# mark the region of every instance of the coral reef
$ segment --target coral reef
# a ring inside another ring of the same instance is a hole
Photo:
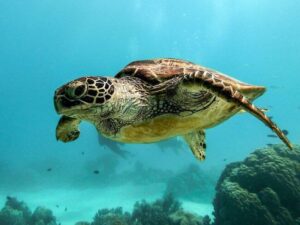
[[[282,145],[274,145],[267,148],[258,150],[253,153],[242,162],[234,163],[228,165],[223,172],[216,187],[216,195],[214,200],[215,218],[214,225],[273,225],[300,225],[300,149],[298,145],[292,152]]]
[[[90,224],[93,225],[130,225],[130,214],[126,212],[124,214],[121,207],[117,207],[119,208],[111,209],[102,209],[97,212],[94,218],[94,221]]]
[[[7,197],[7,199],[4,208],[1,210],[0,215],[0,225],[26,225],[30,223],[31,221],[31,212],[25,203],[17,200],[16,198],[11,197]]]
[[[150,203],[144,200],[140,202],[136,202],[132,213],[123,212],[122,208],[108,209],[102,209],[97,212],[91,225],[210,225],[210,220],[207,216],[203,218],[199,216],[184,211],[179,201],[175,200],[171,194],[167,194],[162,198]],[[85,225],[85,223],[78,223],[75,225]],[[87,222],[86,225],[90,225]]]
[[[188,198],[197,194],[203,200],[213,182],[201,172],[200,167],[193,165],[189,166],[187,170],[175,175],[169,180],[165,196],[153,202],[141,201],[135,203],[132,213],[124,212],[121,207],[110,209],[102,209],[98,211],[91,222],[78,222],[74,225],[211,225],[300,225],[300,147],[296,146],[292,152],[282,145],[271,145],[266,148],[257,150],[248,156],[244,161],[229,164],[224,170],[220,177],[216,187],[216,194],[213,202],[215,219],[212,224],[208,216],[202,217],[185,211],[180,202],[175,199],[171,193],[175,192],[175,196]],[[32,213],[25,203],[8,196],[5,205],[0,212],[0,225],[57,225],[56,219],[50,210],[42,207],[37,207]],[[150,168],[146,168],[141,164],[136,164],[134,171],[139,172],[144,176],[137,176],[136,184],[146,176],[152,177],[152,182],[159,180],[164,183],[170,173],[157,175],[158,171]],[[116,162],[108,160],[101,170],[107,171],[112,167],[115,175]]]
[[[56,225],[56,220],[52,213],[52,211],[43,207],[37,207],[33,213],[31,219],[31,224],[34,225]]]
[[[160,224],[169,225],[210,225],[210,220],[207,215],[203,218],[197,215],[187,212],[181,207],[181,203],[179,201],[175,200],[172,194],[166,194],[163,198],[156,201],[152,203],[148,203],[145,201],[135,203],[134,209],[132,215],[132,225],[162,225]]]
[[[75,225],[92,225],[88,222],[85,222],[82,221],[75,223]]]
[[[190,164],[185,170],[180,173],[176,174],[168,180],[166,189],[166,193],[170,193],[174,194],[174,196],[190,200],[197,201],[201,200],[202,201],[211,202],[214,195],[214,190],[213,192],[215,182],[214,180],[204,173],[203,173],[198,165],[194,164]]]
[[[20,201],[19,201],[15,198],[11,197],[7,197],[7,199],[4,208],[1,210],[0,215],[0,225],[57,225],[55,217],[53,216],[51,211],[47,209],[40,207],[39,207],[35,210],[33,214],[32,214],[30,210],[24,202]]]
[[[173,224],[170,215],[177,212],[178,210],[182,210],[181,205],[178,201],[175,200],[171,194],[167,195],[166,195],[161,199],[157,200],[153,203],[147,203],[146,201],[138,202],[134,205],[134,209],[132,213],[132,219],[136,225],[155,225],[162,224],[169,225]]]
[[[81,222],[78,222],[74,225],[92,225],[88,222],[87,222],[79,221]]]
[[[178,211],[170,215],[171,223],[171,224],[178,225],[205,225],[205,224],[202,217],[198,216],[195,215],[187,212],[185,212],[182,210],[178,210]],[[209,225],[209,224],[210,223],[206,224]]]

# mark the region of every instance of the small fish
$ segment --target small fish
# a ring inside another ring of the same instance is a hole
[[[289,133],[289,131],[285,129],[283,130],[282,131],[284,135],[288,135]],[[277,138],[277,136],[272,134],[268,134],[267,136],[273,138]]]
[[[272,121],[273,117],[273,116],[269,116],[269,117]]]
[[[67,211],[67,207],[65,207],[64,211]]]
[[[81,152],[81,155],[84,155],[85,153],[86,152]]]
[[[47,171],[50,172],[52,171],[52,168],[48,168]]]
[[[267,144],[268,147],[272,147],[274,145],[270,143]]]
[[[59,205],[56,205],[57,208],[59,208]]]
[[[228,160],[226,159],[225,157],[223,160],[224,162]]]
[[[93,173],[95,174],[99,174],[99,170],[94,170]]]

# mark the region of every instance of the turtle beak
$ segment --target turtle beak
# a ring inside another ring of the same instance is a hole
[[[54,100],[54,107],[57,113],[65,115],[70,114],[70,112],[74,111],[74,106],[76,106],[80,104],[80,101],[74,101],[70,100],[63,96],[56,97],[55,95]]]
[[[56,99],[56,97],[54,97],[54,104],[55,110],[59,115],[59,109]]]
[[[60,97],[57,97],[55,94],[54,99],[54,107],[57,114],[62,114],[63,108],[62,102]]]
[[[64,85],[62,88],[58,88],[55,92],[54,97],[54,107],[57,113],[60,114],[68,116],[71,116],[74,112],[78,106],[82,104],[79,100],[74,99],[70,99],[65,96]]]
[[[54,96],[54,105],[55,111],[59,114],[63,114],[64,109],[69,107],[66,106],[68,105],[67,102],[69,100],[65,99],[65,97],[64,88],[59,88],[55,91]]]
[[[59,114],[60,109],[59,111],[60,108],[59,106],[59,102],[58,95],[59,89],[57,89],[54,94],[54,99],[53,97],[54,102],[54,106],[55,110],[59,115],[60,113]]]

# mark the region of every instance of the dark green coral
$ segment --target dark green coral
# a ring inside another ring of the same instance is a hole
[[[32,215],[31,222],[32,225],[56,225],[56,219],[53,215],[52,211],[46,208],[42,207],[37,207]]]
[[[94,218],[94,221],[90,224],[93,225],[130,225],[130,214],[126,212],[124,213],[121,207],[117,207],[119,208],[111,209],[102,209],[97,212]]]
[[[242,162],[229,164],[226,168],[221,176],[216,187],[216,195],[214,200],[215,216],[215,225],[274,225],[294,225],[299,224],[300,212],[300,159],[299,146],[292,151],[281,145],[275,145],[271,147],[258,150],[253,153]]]
[[[169,225],[173,225],[172,220],[170,217],[170,215],[177,212],[177,211],[182,209],[181,206],[180,202],[176,201],[171,194],[167,194],[169,195],[166,195],[161,199],[155,201],[155,202],[151,203],[145,202],[147,201],[138,202],[135,204],[134,209],[132,215],[132,220],[134,225],[156,225],[160,224]]]
[[[15,198],[11,197],[7,197],[7,200],[3,209],[1,210],[0,215],[0,225],[57,225],[55,217],[52,214],[51,210],[42,207],[38,207],[34,212],[33,215],[30,210],[24,202],[20,201],[19,201]]]
[[[133,210],[132,214],[128,213],[127,212],[123,213],[122,208],[110,209],[103,209],[98,211],[94,218],[94,220],[90,225],[209,225],[210,221],[208,217],[203,218],[199,216],[184,211],[182,207],[180,202],[175,199],[170,193],[162,198],[150,203],[144,200],[140,202],[136,202]]]

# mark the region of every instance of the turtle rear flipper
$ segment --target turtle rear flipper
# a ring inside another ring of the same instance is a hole
[[[153,86],[149,91],[149,93],[154,94],[159,94],[175,88],[179,85],[182,85],[189,89],[193,89],[192,85],[198,85],[202,88],[228,102],[231,102],[245,110],[253,115],[263,122],[267,126],[274,131],[277,135],[288,147],[288,148],[292,149],[292,145],[285,135],[277,126],[263,111],[252,104],[250,99],[253,99],[261,95],[265,90],[265,88],[257,86],[253,87],[240,83],[234,84],[231,80],[207,70],[191,69],[185,73],[176,75],[171,79],[161,83]],[[247,95],[248,92],[249,99],[243,94]],[[251,87],[253,92],[251,94]]]
[[[182,81],[187,84],[196,83],[200,85],[212,93],[223,99],[227,101],[232,102],[241,107],[256,117],[260,120],[267,126],[274,131],[281,140],[287,145],[289,149],[292,149],[292,145],[286,136],[282,131],[263,111],[258,108],[253,104],[238,90],[235,87],[225,80],[221,80],[215,77],[213,73],[206,71],[195,71],[188,74],[184,74]]]
[[[78,119],[73,118],[66,116],[62,116],[59,121],[56,128],[56,139],[61,141],[64,142],[68,142],[76,140],[79,137],[80,133],[78,126],[81,121]]]
[[[186,134],[183,136],[185,140],[189,146],[193,153],[196,158],[200,160],[205,160],[206,156],[205,152],[206,148],[205,135],[205,131],[203,130],[198,130],[200,131],[196,131]]]

